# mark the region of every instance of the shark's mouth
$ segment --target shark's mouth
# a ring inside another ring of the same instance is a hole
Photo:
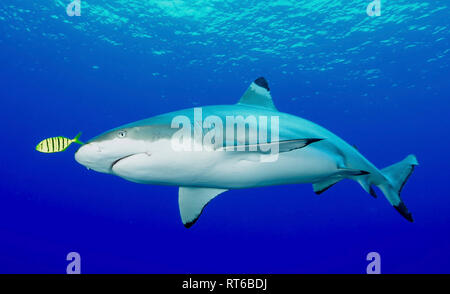
[[[136,153],[125,156],[120,158],[116,160],[111,164],[110,169],[112,171],[115,165],[123,160],[124,160],[133,156],[141,154],[145,154],[149,156],[151,155],[151,154],[147,152],[142,152],[144,153]]]
[[[116,160],[111,164],[110,169],[112,171],[114,166],[119,162],[125,159],[135,155],[140,153],[134,153],[136,154],[131,154],[123,157]]]

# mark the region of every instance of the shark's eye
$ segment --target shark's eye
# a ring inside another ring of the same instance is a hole
[[[125,138],[127,134],[127,132],[123,130],[122,130],[118,132],[117,135],[119,138]]]

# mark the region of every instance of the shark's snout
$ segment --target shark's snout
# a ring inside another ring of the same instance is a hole
[[[103,165],[103,159],[102,161],[103,154],[103,150],[101,146],[97,143],[87,143],[79,148],[75,155],[75,160],[82,165],[88,168],[101,172],[108,172]]]

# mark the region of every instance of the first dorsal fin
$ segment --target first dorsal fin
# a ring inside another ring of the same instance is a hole
[[[269,109],[277,111],[276,107],[274,106],[270,92],[270,89],[267,81],[264,77],[260,77],[253,82],[251,84],[238,103],[238,104],[242,104],[255,106],[269,108]]]

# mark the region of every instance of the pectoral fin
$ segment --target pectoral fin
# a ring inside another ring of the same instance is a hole
[[[226,191],[228,191],[225,189],[205,188],[187,187],[179,187],[179,206],[181,218],[183,223],[186,228],[190,228],[199,218],[205,206],[214,198],[220,194]]]
[[[241,145],[233,146],[229,146],[223,147],[223,150],[228,151],[235,151],[233,150],[242,151],[249,151],[260,152],[265,153],[265,150],[276,150],[276,145],[278,145],[278,152],[282,153],[283,152],[288,152],[294,150],[303,148],[313,143],[323,140],[318,138],[308,138],[304,139],[300,139],[288,140],[274,142],[254,144]]]

